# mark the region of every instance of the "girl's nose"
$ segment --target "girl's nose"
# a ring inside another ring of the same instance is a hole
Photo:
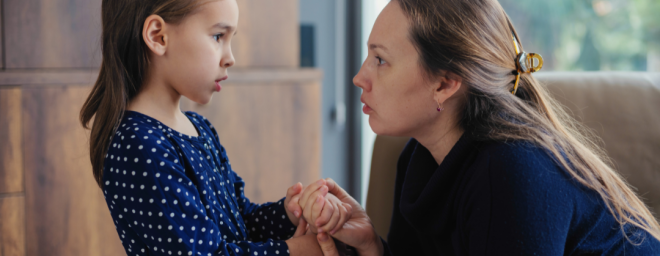
[[[235,64],[235,60],[230,46],[228,48],[222,59],[220,63],[221,67],[228,68],[234,65]]]

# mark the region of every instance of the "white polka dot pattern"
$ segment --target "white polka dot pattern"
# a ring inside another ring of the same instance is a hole
[[[180,134],[156,120],[137,112],[127,111],[112,141],[104,164],[103,191],[119,236],[128,255],[284,255],[288,250],[286,243],[282,240],[290,238],[296,227],[286,218],[279,217],[286,215],[283,204],[283,199],[277,202],[258,205],[250,202],[243,194],[245,183],[232,169],[214,128],[204,117],[192,112],[185,113],[201,135],[197,137]],[[257,221],[261,216],[262,222]]]

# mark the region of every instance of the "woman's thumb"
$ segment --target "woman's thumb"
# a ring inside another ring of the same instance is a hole
[[[317,234],[317,240],[319,244],[324,255],[325,256],[339,256],[339,254],[335,245],[334,241],[327,233],[323,232]]]

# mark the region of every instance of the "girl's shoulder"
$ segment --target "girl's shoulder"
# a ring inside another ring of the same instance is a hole
[[[211,134],[215,140],[219,139],[219,137],[215,128],[208,119],[200,114],[193,111],[188,111],[184,112],[195,125],[201,128],[203,135],[209,135],[207,134],[203,134],[207,132]]]

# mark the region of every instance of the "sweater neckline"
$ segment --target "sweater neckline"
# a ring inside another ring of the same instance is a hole
[[[186,135],[166,125],[162,122],[152,117],[142,113],[135,111],[129,110],[125,110],[126,115],[130,121],[131,116],[147,120],[152,120],[158,125],[162,126],[161,130],[167,131],[169,135],[180,139],[189,141],[194,142],[203,142],[204,140],[203,136],[203,132],[201,128],[192,118],[196,118],[188,112],[184,112],[184,114],[190,121],[195,128],[199,135],[199,136]]]
[[[429,210],[429,206],[438,207],[447,207],[451,198],[449,194],[456,182],[457,176],[461,171],[465,164],[469,164],[467,160],[474,151],[475,145],[475,140],[468,133],[464,133],[447,155],[442,162],[438,165],[429,150],[417,142],[411,156],[410,161],[405,174],[399,205],[402,214],[410,223],[428,220],[429,217],[438,218],[438,216],[430,216],[437,213]]]

